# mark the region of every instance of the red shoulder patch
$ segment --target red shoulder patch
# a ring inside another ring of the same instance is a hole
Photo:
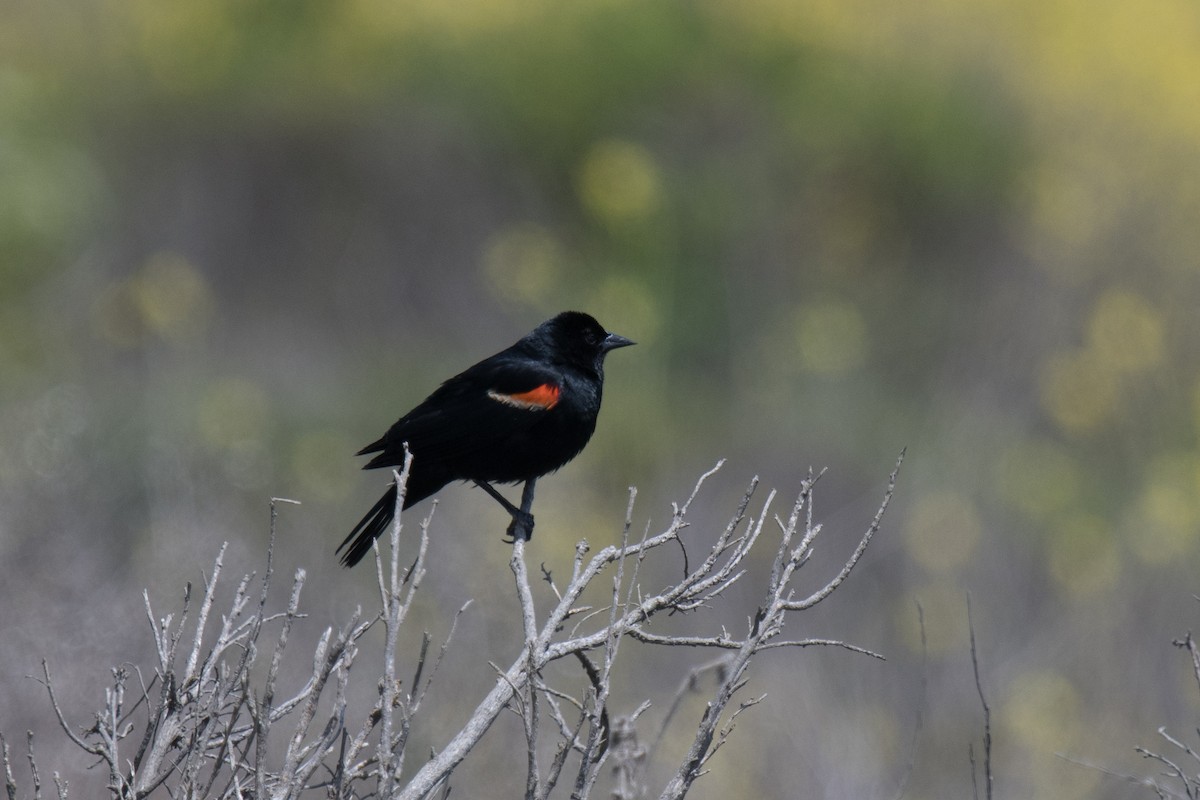
[[[552,384],[542,384],[526,392],[506,394],[492,390],[488,391],[488,396],[494,400],[517,408],[536,411],[549,410],[557,404],[560,394],[560,388]]]

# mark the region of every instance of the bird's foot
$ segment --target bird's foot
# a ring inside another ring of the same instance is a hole
[[[514,544],[519,538],[523,541],[530,541],[534,527],[534,516],[530,513],[523,511],[519,509],[515,509],[512,515],[512,520],[506,530],[507,537],[504,541],[508,544]]]

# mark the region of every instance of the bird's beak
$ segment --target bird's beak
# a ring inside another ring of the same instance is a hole
[[[614,333],[608,333],[602,343],[601,348],[602,352],[607,352],[611,350],[636,344],[634,341]]]

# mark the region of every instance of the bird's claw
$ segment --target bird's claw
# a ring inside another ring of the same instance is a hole
[[[504,540],[506,544],[512,544],[516,542],[518,538],[524,541],[530,541],[534,527],[534,516],[530,513],[518,510],[513,513],[511,521],[506,530],[506,534],[507,538]]]

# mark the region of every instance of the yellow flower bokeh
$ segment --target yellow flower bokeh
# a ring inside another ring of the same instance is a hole
[[[579,179],[579,193],[584,206],[597,220],[607,225],[617,225],[643,219],[658,209],[663,199],[662,179],[655,159],[645,147],[625,140],[611,139],[598,142],[587,153],[580,168]]]
[[[1082,351],[1052,356],[1044,367],[1041,378],[1041,403],[1053,420],[1065,431],[1078,434],[1095,432],[1112,419],[1119,407],[1119,383],[1114,372],[1093,353]]]
[[[1099,361],[1115,371],[1141,371],[1160,364],[1164,356],[1164,321],[1161,313],[1140,295],[1122,290],[1107,290],[1097,301],[1088,320],[1088,346]]]
[[[952,572],[963,568],[970,560],[981,538],[983,530],[982,523],[973,502],[967,496],[951,491],[940,491],[920,497],[907,519],[904,528],[908,552],[923,567],[934,572]]]

